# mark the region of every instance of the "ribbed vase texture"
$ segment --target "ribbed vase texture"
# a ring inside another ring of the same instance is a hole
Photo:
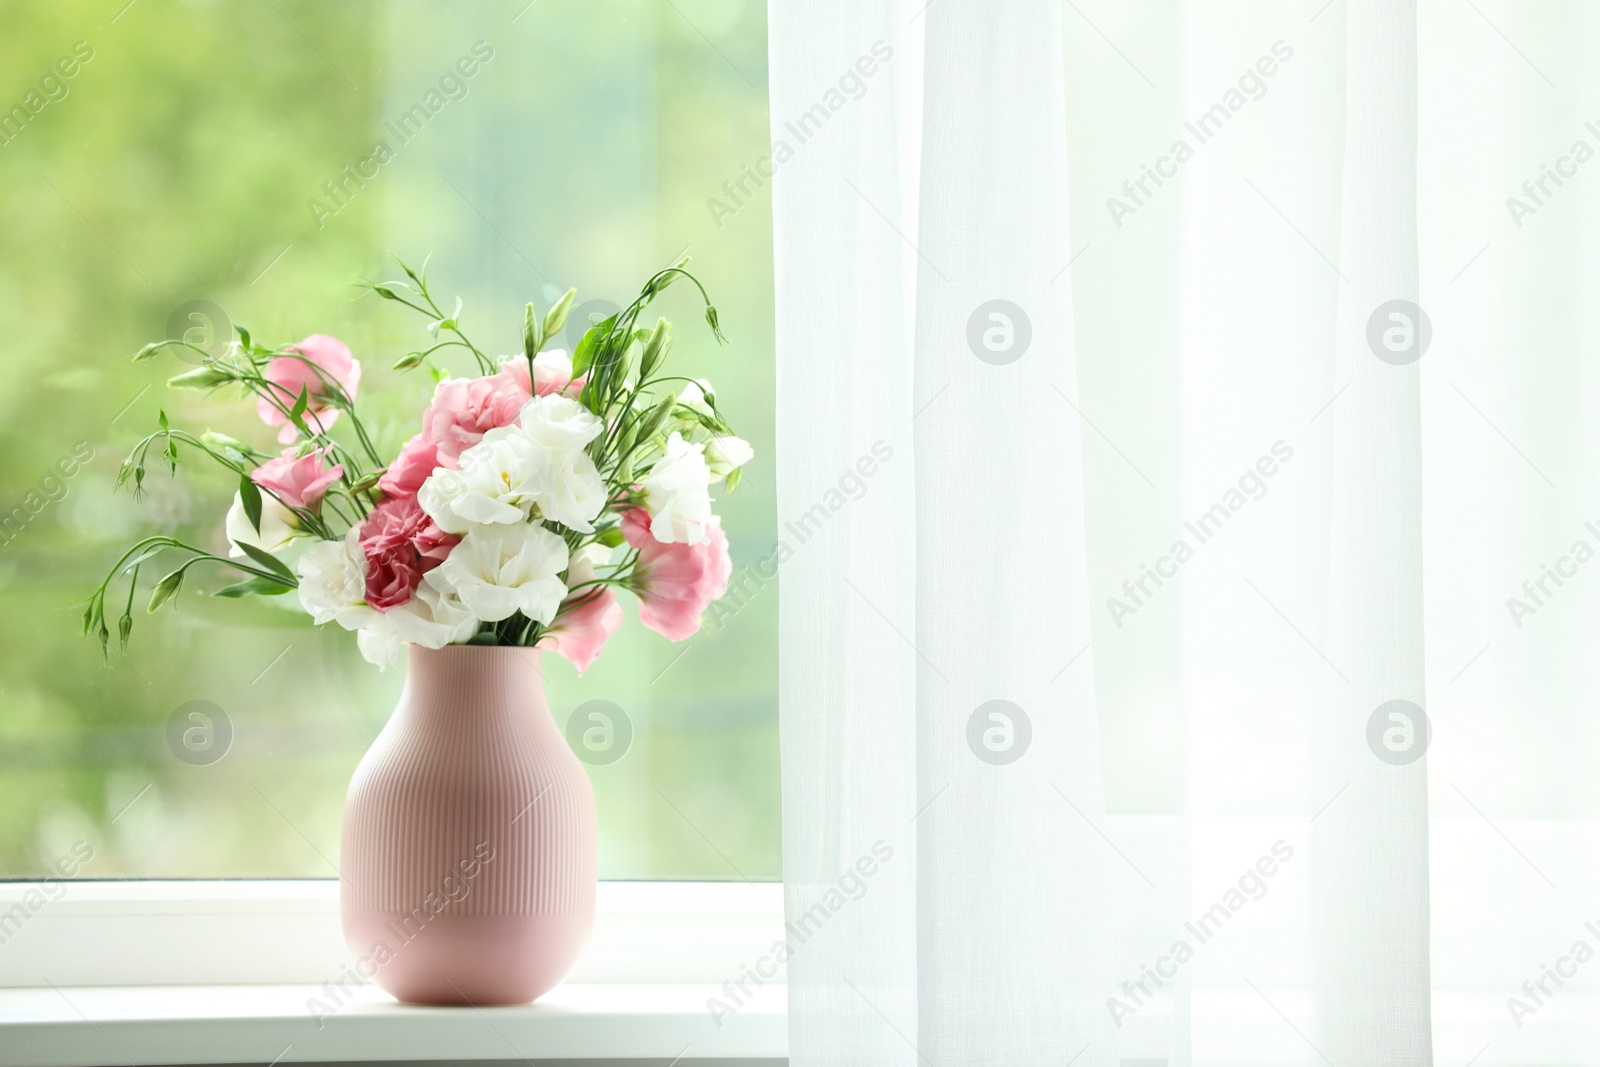
[[[341,848],[341,909],[345,938],[360,971],[402,1001],[429,1004],[513,1004],[531,1002],[569,973],[592,930],[597,874],[597,812],[590,781],[548,712],[537,651],[519,648],[456,646],[433,650],[413,646],[407,653],[406,684],[393,716],[355,771],[347,797]]]

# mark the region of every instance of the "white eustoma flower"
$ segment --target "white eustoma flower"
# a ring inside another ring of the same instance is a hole
[[[380,624],[359,628],[356,638],[358,650],[366,661],[384,670],[396,662],[400,649],[404,643],[395,629]]]
[[[294,514],[273,496],[263,493],[260,529],[258,534],[245,511],[241,496],[237,491],[225,520],[225,533],[230,544],[229,557],[239,559],[246,558],[247,554],[237,546],[243,543],[274,553],[286,548],[300,533],[293,525]]]
[[[678,403],[705,414],[712,414],[715,401],[715,392],[708,380],[702,378],[688,382],[678,396]]]
[[[544,459],[522,431],[514,426],[489,430],[480,442],[460,454],[460,470],[437,470],[421,485],[418,495],[419,506],[447,533],[464,534],[476,525],[523,523],[544,480]]]
[[[651,534],[658,542],[696,545],[707,540],[706,525],[712,517],[709,489],[711,472],[704,455],[704,445],[686,441],[679,432],[670,435],[665,456],[659,460],[642,484],[645,506],[651,517]]]
[[[518,422],[531,439],[550,449],[565,452],[580,451],[602,432],[604,425],[600,418],[574,399],[557,393],[532,399],[520,413]]]
[[[543,370],[552,377],[564,378],[568,383],[572,378],[573,365],[571,356],[565,349],[551,349],[540,352],[534,357],[533,366],[535,371]]]
[[[476,630],[479,620],[454,596],[424,584],[418,587],[410,600],[385,612],[373,612],[373,617],[357,631],[357,643],[363,657],[381,668],[394,664],[402,645],[415,644],[434,649],[468,640]]]
[[[365,604],[366,559],[360,545],[358,529],[352,527],[342,541],[319,541],[302,556],[297,565],[299,578],[298,593],[301,604],[319,626],[331,621],[350,631],[360,628],[378,614]]]
[[[607,488],[586,448],[604,429],[604,423],[580,403],[566,396],[553,394],[534,399],[524,409],[519,418],[520,429],[542,450],[545,464],[543,483],[535,498],[535,505],[540,516],[585,533],[593,531],[593,523],[604,508],[607,500]]]
[[[572,398],[554,394],[534,399],[524,408],[517,425],[489,430],[480,442],[460,454],[460,470],[438,470],[419,488],[418,503],[446,533],[463,534],[479,525],[518,524],[531,516],[559,522],[581,532],[589,532],[607,500],[606,486],[584,447],[604,430],[600,420]]]
[[[517,612],[542,623],[550,623],[567,591],[559,576],[568,567],[569,555],[565,540],[537,523],[477,527],[470,531],[442,563],[423,577],[424,584],[453,595],[480,620],[496,622],[510,617]]]
[[[591,578],[593,575],[593,569],[602,566],[606,566],[610,564],[615,554],[616,549],[597,542],[592,542],[581,547],[572,555],[572,565],[575,569],[581,562],[588,570]]]
[[[540,516],[586,534],[594,530],[594,521],[604,509],[607,501],[606,486],[592,459],[585,452],[579,452],[553,458],[546,474],[546,484],[536,500],[537,509]]]
[[[724,478],[734,470],[743,466],[753,458],[753,448],[744,440],[735,436],[712,437],[705,443],[704,454],[713,478],[718,479]]]

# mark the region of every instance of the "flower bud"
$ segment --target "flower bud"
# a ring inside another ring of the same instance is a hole
[[[212,364],[208,364],[171,378],[167,382],[168,388],[181,388],[204,389],[227,383],[234,380],[234,375],[224,368]]]

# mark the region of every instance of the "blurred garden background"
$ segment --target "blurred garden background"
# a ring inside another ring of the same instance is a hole
[[[238,323],[272,346],[322,331],[344,339],[363,362],[362,403],[388,454],[415,430],[432,379],[387,368],[426,338],[419,317],[361,292],[354,283],[397,275],[387,253],[429,263],[430,284],[446,306],[460,294],[467,331],[488,351],[516,352],[524,301],[545,308],[570,285],[580,302],[627,303],[650,272],[686,252],[718,306],[731,346],[718,348],[685,293],[669,292],[654,311],[676,320],[674,358],[716,384],[719,405],[758,452],[737,494],[720,502],[738,573],[775,545],[771,237],[767,190],[735,203],[722,189],[767,152],[765,6],[758,0],[507,0],[503,2],[158,0],[0,1],[0,321],[7,323],[0,414],[0,600],[0,877],[39,877],[82,840],[95,849],[82,877],[333,877],[345,785],[395,704],[404,668],[381,673],[361,660],[351,635],[270,604],[208,598],[229,576],[197,571],[175,610],[137,618],[130,650],[102,667],[97,645],[79,635],[78,606],[128,541],[158,531],[219,549],[233,485],[219,469],[185,463],[175,479],[153,469],[143,503],[111,488],[120,460],[164,410],[175,425],[272,444],[249,402],[164,388],[187,365],[169,355],[136,367],[130,355],[173,329],[207,345]],[[776,879],[780,876],[776,688],[776,582],[678,646],[630,621],[581,682],[567,662],[548,657],[544,677],[559,725],[589,700],[612,702],[630,721],[633,741],[622,758],[588,766],[600,803],[603,879]],[[216,762],[178,759],[167,735],[200,708],[232,739]]]

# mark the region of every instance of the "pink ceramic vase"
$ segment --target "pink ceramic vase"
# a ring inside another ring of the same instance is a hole
[[[454,646],[433,650],[412,646],[407,653],[406,683],[395,712],[354,773],[346,801],[341,850],[341,909],[345,938],[361,972],[402,1001],[427,1004],[515,1004],[531,1002],[557,984],[571,969],[592,931],[597,877],[597,821],[591,784],[551,717],[543,691],[538,652],[523,648]]]

